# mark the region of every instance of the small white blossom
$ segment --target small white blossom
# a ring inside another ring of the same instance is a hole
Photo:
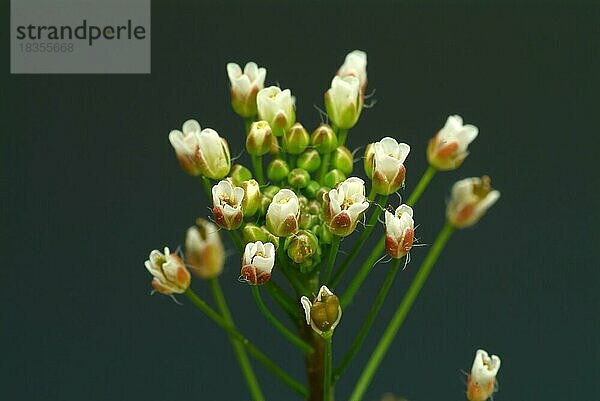
[[[386,137],[366,148],[365,154],[365,169],[367,173],[372,179],[372,183],[376,193],[383,195],[388,195],[397,191],[404,183],[406,171],[404,163],[410,151],[410,146],[405,143],[398,143],[394,138]]]
[[[350,177],[338,185],[337,189],[331,189],[325,197],[326,207],[326,222],[331,232],[336,235],[344,237],[350,235],[354,230],[362,213],[368,208],[369,204],[365,197],[365,185],[363,180],[357,177]]]
[[[145,267],[154,277],[152,281],[152,285],[155,290],[163,294],[167,295],[175,293],[184,293],[189,286],[191,279],[190,274],[186,268],[182,260],[175,254],[170,253],[169,247],[164,247],[164,254],[157,250],[153,250],[149,256],[149,260],[145,260]]]
[[[501,363],[499,356],[493,355],[490,357],[486,351],[478,349],[472,366],[471,373],[467,380],[467,398],[471,401],[485,401],[492,395],[495,390],[496,384],[496,376],[499,370]]]
[[[250,284],[255,285],[259,285],[263,284],[270,279],[275,260],[275,248],[273,244],[269,242],[263,244],[261,241],[248,243],[245,248],[242,259],[241,277]]]
[[[231,101],[234,111],[239,115],[243,117],[251,117],[257,115],[257,102],[256,98],[259,91],[264,88],[264,83],[267,72],[265,68],[259,68],[255,62],[250,62],[245,65],[243,73],[239,64],[233,63],[227,63],[227,72],[231,86]]]
[[[225,253],[223,244],[221,240],[217,225],[203,219],[198,219],[195,225],[189,228],[186,233],[185,244],[185,258],[190,270],[197,276],[204,279],[212,278],[218,276],[222,271],[225,258]]]
[[[458,168],[462,163],[468,154],[468,145],[478,136],[478,128],[470,124],[463,125],[463,119],[458,115],[449,116],[445,125],[429,143],[427,151],[428,159],[430,164],[440,170],[450,170]]]
[[[228,180],[221,180],[218,184],[213,186],[212,190],[213,204],[213,214],[215,218],[215,222],[220,226],[228,230],[233,230],[238,228],[241,224],[243,219],[242,204],[244,196],[244,189],[240,187],[234,187]]]
[[[332,81],[330,89],[325,94],[325,104],[328,115],[334,125],[342,129],[351,129],[357,122],[361,113],[363,104],[363,96],[360,87],[360,82],[358,78],[354,76],[335,76]]]
[[[353,76],[358,78],[360,83],[361,88],[364,92],[367,82],[367,73],[366,69],[367,65],[367,54],[364,52],[359,50],[355,50],[347,54],[343,65],[339,69],[337,75],[342,77],[347,76]]]
[[[406,255],[412,247],[414,239],[414,228],[413,211],[411,207],[405,204],[401,204],[393,214],[386,210],[385,215],[386,241],[386,252],[393,258],[399,259]]]
[[[491,188],[489,177],[485,176],[481,178],[476,177],[463,179],[455,183],[452,188],[450,200],[447,207],[447,217],[452,225],[458,228],[462,228],[470,226],[476,223],[485,213],[500,197],[500,192]]]
[[[257,100],[258,115],[260,119],[268,122],[275,136],[282,136],[294,124],[296,119],[294,101],[288,88],[282,91],[279,87],[271,86],[258,91]]]
[[[298,228],[300,213],[299,201],[297,195],[292,191],[288,189],[281,189],[274,196],[267,210],[266,217],[267,228],[275,235],[280,237],[284,237],[294,233],[298,230]]]

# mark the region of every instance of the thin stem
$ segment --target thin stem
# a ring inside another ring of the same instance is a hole
[[[230,335],[230,338],[234,352],[238,360],[239,364],[248,386],[253,400],[265,400],[245,350],[241,342]],[[217,307],[220,311],[223,318],[231,327],[235,327],[231,313],[228,307],[223,293],[217,278],[209,280],[209,281]]]
[[[347,129],[338,129],[338,146],[344,146],[346,141],[347,135],[349,130]]]
[[[323,382],[323,401],[330,401],[332,393],[331,389],[332,379],[331,373],[332,371],[332,337],[330,336],[324,339],[325,345],[324,369]]]
[[[339,250],[339,246],[342,238],[336,235],[333,235],[332,242],[330,249],[329,254],[327,265],[324,274],[323,283],[329,284],[330,277],[334,266],[337,254]]]
[[[280,269],[284,275],[288,280],[296,292],[303,295],[309,295],[310,293],[296,275],[296,272],[292,271],[287,261],[287,255],[283,247],[283,241],[280,237],[280,245],[276,252],[277,252],[277,256],[276,260],[278,265]]]
[[[254,121],[254,117],[245,117],[244,120],[245,125],[245,129],[246,135],[248,135],[250,131],[252,125]]]
[[[297,167],[296,166],[298,157],[298,155],[294,154],[289,154],[289,166],[290,170],[292,170]]]
[[[294,300],[282,289],[272,280],[270,280],[264,285],[267,290],[271,296],[293,321],[297,321],[298,313],[299,309],[296,304]]]
[[[366,320],[360,330],[350,347],[347,353],[336,368],[333,374],[333,382],[337,381],[343,372],[361,347],[381,308],[389,291],[399,269],[401,259],[394,259],[394,260],[381,289],[378,294]]]
[[[369,238],[374,229],[383,210],[382,204],[384,207],[389,196],[380,196],[378,203],[380,205],[375,205],[376,209],[371,216],[365,229],[361,234],[357,243],[351,250],[342,263],[335,275],[331,283],[333,287],[338,284],[341,279],[360,250],[362,249],[363,245]]]
[[[422,194],[427,187],[432,178],[436,175],[437,170],[434,166],[429,165],[427,169],[412,192],[407,201],[406,204],[410,206],[414,206],[419,199]]]
[[[201,178],[205,192],[210,202],[212,202],[212,185],[209,179],[210,178],[204,177],[206,176],[201,176]]]
[[[388,349],[392,343],[399,329],[402,325],[415,300],[445,245],[453,232],[455,228],[447,221],[445,225],[438,235],[410,286],[403,298],[365,367],[350,397],[350,401],[360,401],[364,394],[383,358]]]
[[[382,236],[373,249],[370,254],[354,277],[341,299],[341,305],[343,308],[351,303],[353,297],[370,272],[372,268],[380,257],[385,248],[385,236]]]
[[[373,202],[375,199],[377,195],[377,193],[374,187],[371,187],[371,189],[368,196],[368,200],[371,202]]]
[[[313,347],[304,341],[286,327],[272,314],[263,301],[261,296],[259,286],[252,286],[252,293],[256,303],[259,309],[267,319],[286,339],[306,353],[310,353],[313,352]]]
[[[328,170],[329,164],[331,157],[331,153],[326,153],[322,155],[322,158],[320,168],[317,177],[317,181],[323,185],[323,180]]]
[[[241,344],[248,352],[251,355],[284,383],[304,397],[306,397],[308,393],[305,387],[282,370],[279,366],[263,353],[238,331],[228,323],[213,309],[203,300],[196,295],[189,287],[184,294],[194,306],[204,313],[215,323]]]
[[[255,177],[260,186],[264,185],[264,174],[263,169],[262,156],[250,155]]]

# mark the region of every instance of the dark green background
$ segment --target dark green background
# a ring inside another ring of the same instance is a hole
[[[0,399],[9,401],[32,400],[244,400],[249,398],[226,337],[181,297],[182,307],[165,297],[149,295],[151,278],[142,265],[150,249],[182,244],[185,229],[209,209],[200,184],[179,170],[166,136],[190,117],[221,132],[244,163],[242,123],[230,109],[225,63],[254,60],[268,69],[267,82],[289,87],[297,98],[298,119],[311,129],[320,121],[313,105],[322,105],[322,95],[347,52],[356,48],[368,51],[369,89],[376,89],[377,106],[366,111],[347,141],[352,149],[388,135],[411,144],[406,185],[409,193],[426,167],[425,144],[451,114],[458,113],[481,129],[462,168],[437,176],[414,211],[420,241],[430,244],[443,224],[445,201],[452,182],[463,177],[488,174],[503,196],[478,226],[455,233],[379,370],[365,398],[372,401],[388,390],[412,400],[464,400],[461,369],[468,370],[478,346],[503,357],[496,401],[600,399],[598,261],[598,65],[600,9],[597,2],[553,4],[541,3],[439,3],[392,5],[376,3],[287,5],[283,2],[210,4],[172,2],[152,5],[152,75],[9,75],[8,59],[3,64],[2,227]],[[239,258],[232,251],[221,279],[240,328],[298,378],[302,376],[302,362],[296,350],[280,339],[254,307],[247,287],[238,282]],[[401,274],[365,346],[337,388],[338,400],[347,399],[362,365],[428,248],[414,248],[412,263]],[[388,268],[379,264],[345,313],[335,337],[335,356],[338,361],[362,322]],[[257,365],[258,374],[269,400],[292,400],[295,396]],[[194,281],[196,291],[209,298],[208,286]],[[347,250],[353,237],[342,243]]]

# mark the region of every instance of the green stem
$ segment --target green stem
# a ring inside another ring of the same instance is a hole
[[[212,185],[209,179],[210,178],[204,177],[206,176],[201,176],[201,178],[203,185],[204,189],[209,200],[212,204]]]
[[[254,117],[245,117],[244,120],[245,125],[245,129],[246,135],[248,135],[250,131],[252,125],[254,121]]]
[[[332,335],[324,339],[325,345],[324,370],[323,381],[323,401],[330,401],[332,393],[331,387],[332,381],[331,370],[332,372]]]
[[[261,296],[259,286],[252,286],[252,293],[256,303],[259,309],[267,319],[286,339],[306,353],[310,353],[313,352],[313,347],[305,342],[281,323],[270,311],[264,303]]]
[[[294,289],[298,294],[305,295],[310,295],[310,293],[304,285],[298,278],[295,271],[291,269],[287,261],[287,255],[283,247],[283,236],[280,239],[280,245],[277,251],[277,256],[276,260],[277,264],[284,275],[288,280]]]
[[[385,248],[385,236],[382,236],[373,249],[370,254],[354,277],[341,299],[341,305],[343,308],[351,303],[353,297],[363,282],[371,271],[372,268],[380,257]]]
[[[346,129],[339,129],[338,132],[338,146],[344,146],[346,141],[348,132],[350,130]]]
[[[338,235],[333,235],[331,247],[330,248],[328,260],[324,275],[322,282],[328,285],[330,278],[335,262],[337,254],[338,253],[341,240],[341,237],[337,236]]]
[[[337,381],[343,372],[354,357],[362,345],[380,310],[391,287],[393,283],[400,266],[401,259],[394,259],[394,260],[381,289],[378,294],[366,320],[360,330],[350,347],[347,353],[336,368],[333,374],[333,382]]]
[[[372,202],[374,201],[377,195],[377,194],[374,187],[372,187],[369,193],[368,198],[369,201]]]
[[[220,315],[200,298],[188,287],[184,294],[194,306],[204,313],[215,323],[241,344],[248,352],[251,355],[284,383],[304,397],[306,397],[308,393],[305,387],[286,373],[275,363],[268,357],[264,354],[237,330],[223,319]]]
[[[351,250],[347,257],[344,260],[335,275],[331,283],[332,287],[338,284],[341,279],[358,253],[362,248],[364,244],[369,238],[375,227],[379,217],[383,210],[382,204],[384,207],[389,196],[385,195],[386,196],[380,196],[379,201],[379,205],[375,205],[376,209],[371,216],[365,229],[361,234],[357,243]]]
[[[434,166],[429,165],[427,169],[414,189],[406,202],[406,204],[410,206],[414,206],[419,199],[422,194],[427,187],[432,178],[436,175],[437,170]]]
[[[297,322],[299,308],[295,301],[291,297],[272,280],[270,280],[264,285],[267,290],[271,296],[294,322]]]
[[[250,155],[255,177],[260,186],[263,186],[265,182],[264,181],[264,174],[263,169],[262,156],[260,156]]]
[[[290,170],[292,170],[297,167],[296,166],[298,157],[298,155],[294,154],[289,154],[289,166]]]
[[[322,158],[320,168],[317,177],[317,181],[323,185],[323,180],[328,170],[329,164],[331,157],[331,153],[326,153],[322,155]]]
[[[248,386],[253,400],[265,400],[247,355],[243,346],[240,341],[231,336],[230,338],[234,352],[238,360],[239,364]],[[231,313],[228,307],[223,293],[217,278],[209,280],[209,281],[217,307],[220,311],[223,318],[230,327],[235,327]]]
[[[455,228],[447,221],[442,230],[441,230],[402,300],[375,349],[368,361],[350,397],[350,401],[360,401],[388,349],[392,343],[399,329],[402,325],[415,300],[445,245],[453,232]]]

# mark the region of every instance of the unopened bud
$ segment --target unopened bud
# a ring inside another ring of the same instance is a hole
[[[269,180],[274,182],[278,182],[282,181],[288,177],[290,171],[288,164],[284,161],[280,159],[273,159],[269,164],[267,168],[267,175]]]
[[[246,149],[250,155],[258,156],[262,156],[268,153],[271,149],[273,136],[272,131],[269,125],[266,121],[253,122],[246,140]]]
[[[318,152],[314,149],[308,149],[298,157],[297,164],[298,167],[303,169],[311,173],[315,172],[320,166],[321,162],[321,158]]]
[[[349,175],[353,169],[353,156],[349,149],[344,146],[340,146],[335,149],[333,153],[331,162],[333,167],[342,171],[345,175]]]
[[[283,135],[295,122],[296,117],[295,112],[294,102],[289,89],[282,90],[276,86],[272,86],[258,91],[257,100],[257,106],[259,118],[268,122],[274,135],[278,137]]]
[[[279,192],[281,188],[275,185],[269,185],[262,191],[263,195],[264,195],[270,199],[274,199],[272,198]]]
[[[485,401],[492,396],[496,388],[496,376],[501,365],[501,361],[499,357],[495,355],[489,356],[487,352],[481,349],[477,350],[470,374],[467,379],[467,399],[470,401]]]
[[[249,169],[244,166],[239,164],[236,164],[232,167],[229,178],[231,179],[230,181],[233,186],[240,186],[242,182],[252,179],[252,174]]]
[[[299,154],[303,152],[310,143],[310,137],[308,133],[304,127],[299,123],[295,123],[289,130],[284,133],[283,140],[284,148],[288,154]]]
[[[429,143],[427,150],[428,161],[434,167],[440,170],[450,170],[458,168],[462,163],[468,154],[467,146],[478,136],[478,128],[472,125],[463,125],[463,120],[459,115],[449,116],[445,125]]]
[[[318,296],[311,302],[305,295],[301,299],[301,304],[304,310],[306,323],[312,327],[315,332],[324,337],[330,337],[333,331],[337,326],[341,320],[342,312],[339,300],[326,286],[322,286],[319,291]]]
[[[406,171],[404,163],[410,151],[410,146],[404,143],[399,143],[394,139],[390,137],[385,137],[380,141],[373,144],[374,154],[372,158],[372,181],[373,187],[378,194],[383,195],[388,195],[398,191],[404,183]]]
[[[306,188],[304,188],[304,192],[309,199],[315,199],[317,194],[322,186],[317,181],[313,180],[311,180]]]
[[[296,188],[305,188],[309,184],[310,180],[310,174],[306,170],[299,168],[295,168],[289,173],[288,178],[288,182],[291,187]]]
[[[298,264],[302,273],[309,273],[321,260],[320,256],[321,252],[317,237],[309,231],[301,230],[294,235],[290,236],[286,239],[284,247],[289,257],[294,263]]]
[[[164,254],[157,250],[153,250],[149,255],[149,259],[145,261],[145,267],[154,277],[151,284],[155,291],[167,295],[175,293],[184,293],[190,285],[191,278],[190,274],[181,258],[174,253],[171,253],[168,247],[164,247]]]
[[[273,198],[271,203],[268,208],[266,218],[267,227],[270,232],[279,237],[285,237],[298,231],[300,212],[299,203],[297,195],[292,191],[288,189],[281,189]]]
[[[260,187],[257,181],[253,179],[249,180],[241,183],[240,187],[244,189],[244,196],[242,202],[242,210],[245,216],[252,216],[256,213],[260,206],[261,193],[260,192]]]
[[[323,181],[325,186],[332,188],[336,186],[339,183],[345,180],[346,179],[346,175],[341,171],[337,169],[333,169],[326,174]]]
[[[335,126],[344,129],[350,129],[355,125],[359,118],[362,109],[364,98],[360,87],[360,83],[359,79],[353,76],[345,76],[343,77],[335,76],[332,81],[330,89],[325,94],[325,104],[328,116]]]
[[[368,178],[372,179],[373,174],[374,160],[375,152],[374,143],[370,143],[366,146],[363,159],[364,165],[364,169],[365,173]]]
[[[481,178],[474,177],[464,179],[457,182],[453,185],[451,192],[451,197],[447,207],[447,217],[451,224],[458,228],[462,228],[470,226],[476,223],[497,200],[500,196],[500,192],[492,189],[489,177],[484,176]]]
[[[336,148],[338,143],[337,138],[333,130],[330,126],[326,124],[321,124],[313,133],[311,137],[311,143],[314,148],[321,154],[327,154],[332,152]]]
[[[234,63],[227,64],[227,71],[231,86],[231,103],[234,110],[237,114],[243,117],[251,117],[257,114],[257,107],[256,100],[257,94],[264,86],[264,82],[266,75],[266,68],[259,68],[254,62],[250,62],[245,65],[243,72],[238,64]]]
[[[185,259],[188,266],[192,273],[200,278],[207,279],[213,278],[219,275],[222,271],[225,258],[225,253],[224,249],[217,226],[206,220],[200,218],[196,220],[196,225],[191,227],[187,231],[185,241]]]

